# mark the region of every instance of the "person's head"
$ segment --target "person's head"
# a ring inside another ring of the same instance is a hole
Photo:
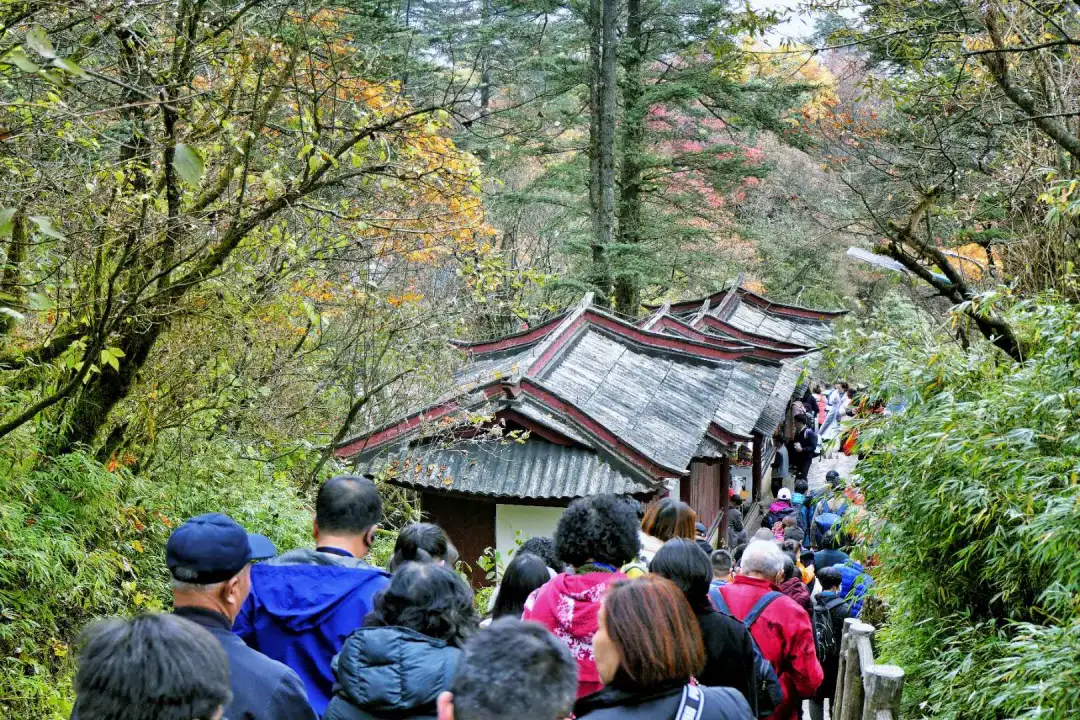
[[[72,714],[82,720],[218,720],[231,698],[228,660],[220,643],[208,631],[189,621],[174,615],[160,614],[139,616],[128,620],[114,619],[100,621],[86,630],[81,639],[74,685],[76,695]]]
[[[799,478],[794,481],[794,493],[799,494],[805,495],[808,491],[808,480],[804,478]]]
[[[799,551],[800,545],[792,540],[786,539],[778,543],[782,552],[790,554],[795,557]]]
[[[577,665],[567,646],[541,625],[510,618],[503,618],[493,622],[487,629],[471,638],[465,645],[464,652],[448,691],[441,694],[438,700],[438,720],[500,720],[504,718],[534,718],[538,720],[561,720],[570,714],[577,691]]]
[[[792,494],[790,489],[781,487],[776,494],[776,499],[785,502],[790,503],[792,499]]]
[[[774,536],[772,532],[769,528],[762,527],[757,530],[751,540],[758,541],[770,541],[774,540]]]
[[[741,495],[733,490],[729,494],[729,502],[731,506],[738,508],[743,504],[743,499]]]
[[[840,540],[838,534],[835,529],[826,533],[823,539],[822,544],[825,549],[834,550],[840,549]]]
[[[174,602],[175,607],[200,607],[223,614],[234,621],[251,589],[250,566],[251,561],[275,557],[276,550],[272,542],[264,536],[247,532],[234,519],[219,513],[210,513],[191,518],[173,531],[166,545],[166,564],[171,573]]]
[[[672,683],[686,683],[704,668],[705,652],[698,622],[682,591],[668,579],[651,574],[633,580],[616,583],[609,588],[598,616],[598,629],[594,636],[593,646],[597,669],[603,683],[617,688],[645,692]]]
[[[839,382],[840,388],[843,392],[848,393],[851,389],[850,385],[846,382]]]
[[[700,522],[695,522],[695,539],[700,540],[705,540],[706,536],[707,530],[704,524]]]
[[[782,527],[786,530],[786,529],[796,527],[797,523],[796,516],[788,516],[783,518],[781,522]]]
[[[531,593],[546,583],[550,578],[549,569],[542,559],[534,555],[519,550],[504,571],[492,611],[492,617],[497,619],[506,616],[521,618],[525,603]]]
[[[820,583],[823,591],[834,591],[840,588],[842,581],[842,576],[839,570],[834,567],[828,567],[816,572],[816,578]]]
[[[716,580],[726,580],[730,579],[734,565],[733,555],[724,549],[718,549],[713,551],[710,558],[712,571],[712,577]]]
[[[774,542],[755,540],[748,545],[741,559],[740,566],[740,574],[764,580],[778,584],[783,581],[784,561],[784,554]]]
[[[693,540],[695,536],[696,512],[687,504],[670,497],[666,497],[660,500],[655,506],[655,512],[647,513],[642,523],[642,530],[647,534],[665,542],[675,537],[679,537]]]
[[[712,566],[708,556],[695,542],[680,538],[676,538],[666,543],[656,554],[649,564],[649,572],[670,580],[680,589],[695,613],[701,613],[709,608],[708,592],[712,573]]]
[[[806,427],[809,423],[808,418],[805,414],[799,414],[794,416],[794,422],[797,429],[801,429]]]
[[[814,385],[812,391],[813,395],[819,395],[822,393],[822,389],[821,385]]]
[[[395,544],[394,552],[388,565],[390,572],[407,562],[435,563],[455,567],[458,559],[458,552],[440,526],[430,523],[415,523],[400,531]]]
[[[745,542],[735,547],[732,553],[732,570],[737,571],[740,565],[742,557],[747,546]]]
[[[540,557],[544,561],[546,565],[557,573],[563,572],[566,567],[566,563],[559,559],[556,553],[555,544],[552,538],[543,536],[537,536],[529,539],[522,544],[518,550],[518,553],[528,553]],[[641,505],[635,501],[635,508]]]
[[[603,494],[578,499],[572,502],[558,521],[554,537],[557,556],[563,561],[577,567],[594,562],[620,567],[633,560],[640,549],[636,511],[631,504],[612,494]]]
[[[815,565],[815,558],[813,550],[804,549],[800,549],[800,563],[805,568],[809,568]]]
[[[796,546],[800,545],[805,537],[805,532],[799,527],[792,526],[784,528],[784,538],[785,542],[793,542]]]
[[[793,554],[789,552],[783,552],[783,565],[784,581],[789,580],[796,576],[797,570],[796,562]]]
[[[477,628],[478,620],[473,604],[473,591],[459,575],[448,567],[430,563],[404,563],[394,574],[388,587],[376,596],[373,610],[364,619],[364,627],[389,626],[404,627],[432,638],[445,641],[450,645],[460,647]]]
[[[319,546],[333,546],[348,551],[356,557],[365,557],[374,541],[375,532],[382,519],[383,507],[376,485],[372,480],[360,476],[342,475],[327,480],[319,487],[316,499],[316,511],[314,523],[314,535]]]

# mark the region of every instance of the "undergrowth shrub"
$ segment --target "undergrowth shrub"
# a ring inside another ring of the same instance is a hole
[[[295,483],[269,463],[237,460],[237,449],[222,445],[188,446],[182,467],[165,466],[136,475],[117,462],[105,467],[88,454],[77,452],[54,459],[42,459],[23,437],[0,449],[0,718],[66,719],[70,715],[73,642],[85,626],[96,617],[165,609],[169,600],[168,574],[164,564],[164,545],[173,527],[192,515],[213,511],[226,512],[250,530],[267,534],[282,550],[310,544],[311,512],[300,500]]]
[[[884,522],[877,551],[881,564],[875,571],[879,593],[890,607],[889,623],[880,634],[883,661],[901,665],[907,673],[905,716],[959,720],[1014,718],[1057,720],[1080,716],[1080,308],[1048,297],[1026,302],[1001,301],[1003,310],[1025,342],[1026,360],[1016,364],[983,342],[964,350],[947,331],[894,300],[866,326],[843,337],[849,363],[869,381],[873,394],[906,407],[890,417],[873,421],[861,432],[859,469],[869,509]]]

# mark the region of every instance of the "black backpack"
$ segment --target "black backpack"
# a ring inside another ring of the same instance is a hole
[[[813,628],[816,653],[820,664],[829,659],[839,658],[841,637],[837,634],[832,615],[832,610],[846,602],[843,597],[835,597],[824,604],[819,596],[814,599],[813,612]]]
[[[767,658],[763,656],[751,633],[751,642],[754,653],[754,665],[752,675],[751,696],[748,700],[755,717],[762,718],[770,716],[783,701],[783,689],[776,672]],[[770,603],[782,596],[781,592],[771,591],[760,598],[742,621],[748,632]],[[708,594],[716,610],[725,615],[737,619],[731,611],[718,588],[712,588]]]

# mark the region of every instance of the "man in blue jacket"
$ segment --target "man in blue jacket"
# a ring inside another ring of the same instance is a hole
[[[314,525],[315,549],[295,549],[252,568],[252,591],[235,624],[234,631],[251,647],[290,667],[298,674],[306,687],[309,701],[317,714],[322,716],[332,695],[334,680],[332,661],[349,635],[360,626],[373,605],[374,595],[389,585],[389,574],[368,564],[365,560],[382,517],[382,503],[374,483],[365,477],[339,476],[326,481],[318,490]]]
[[[219,642],[227,655],[232,699],[225,709],[225,716],[231,720],[315,720],[315,714],[308,702],[304,686],[297,674],[284,665],[250,648],[232,632],[233,622],[249,594],[251,583],[251,561],[275,556],[275,547],[265,536],[247,533],[234,519],[222,514],[212,513],[191,518],[172,533],[166,547],[166,563],[173,577],[174,614],[204,628]]]
[[[873,585],[873,580],[865,571],[862,565],[854,560],[849,558],[844,562],[835,566],[842,578],[839,594],[851,603],[850,617],[858,617],[863,605],[865,597]]]

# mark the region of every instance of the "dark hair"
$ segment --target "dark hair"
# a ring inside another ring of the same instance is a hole
[[[800,423],[804,425],[809,425],[809,420],[806,414],[802,413],[803,414],[796,414],[794,417],[794,423]]]
[[[812,565],[815,563],[815,555],[813,551],[808,549],[804,549],[800,551],[800,560],[804,567]]]
[[[521,618],[526,600],[532,592],[546,583],[550,578],[548,567],[541,558],[529,553],[523,553],[519,550],[505,570],[503,574],[491,615],[495,619],[507,616]]]
[[[566,567],[566,563],[559,559],[556,553],[555,544],[551,537],[538,536],[529,539],[522,544],[517,552],[533,554],[544,560],[545,564],[559,574],[564,571]]]
[[[614,583],[606,593],[602,610],[607,634],[619,651],[620,665],[611,684],[617,688],[645,692],[673,682],[686,683],[704,668],[706,658],[699,624],[682,591],[669,580],[651,574],[633,580]]]
[[[840,382],[840,383],[842,390],[846,392],[850,390],[850,385],[846,382],[844,381]]]
[[[784,537],[785,541],[789,540],[793,541],[797,544],[801,544],[805,536],[805,532],[800,528],[796,526],[784,528]]]
[[[503,618],[493,622],[488,628],[467,641],[450,688],[452,694],[455,720],[499,720],[503,718],[534,718],[538,720],[561,720],[570,712],[577,692],[577,665],[567,646],[541,625],[510,618]]]
[[[208,631],[189,621],[173,615],[140,615],[130,620],[111,619],[98,622],[84,632],[78,657],[79,665],[74,682],[76,697],[72,715],[82,720],[207,720],[231,700],[228,660],[220,643]]]
[[[838,569],[831,566],[816,572],[816,577],[821,584],[823,590],[827,590],[837,588],[842,584],[842,575]]]
[[[794,492],[797,493],[804,494],[805,495],[808,491],[808,483],[807,479],[803,478],[799,478],[794,481]]]
[[[361,535],[381,521],[383,512],[382,501],[375,484],[372,480],[363,477],[348,475],[340,475],[325,481],[319,488],[316,500],[316,521],[320,531],[356,535]]]
[[[790,539],[785,539],[778,544],[782,552],[790,554],[794,557],[799,552],[801,548],[798,542]]]
[[[696,532],[695,527],[697,520],[696,512],[687,504],[669,497],[660,500],[646,515],[642,522],[642,530],[647,534],[665,542],[673,538],[678,537],[693,540]]]
[[[835,550],[840,549],[841,543],[840,539],[836,530],[831,530],[826,533],[823,539],[822,544],[825,549],[830,549]]]
[[[821,394],[822,392],[822,386],[819,384],[813,386],[813,388],[812,393],[816,395],[817,394]]]
[[[733,565],[739,565],[744,552],[748,544],[749,543],[744,543],[739,545],[733,550],[732,555]]]
[[[731,572],[734,562],[732,554],[728,551],[724,549],[717,549],[712,552],[710,558],[712,569],[714,573],[719,572],[723,574],[727,574]]]
[[[788,580],[796,576],[797,570],[795,558],[790,552],[783,552],[784,559],[784,563],[783,567],[784,571],[784,579]]]
[[[631,504],[610,493],[575,499],[559,519],[554,537],[557,556],[565,562],[575,566],[580,566],[591,560],[620,567],[634,559],[640,548],[636,512]]]
[[[695,613],[701,613],[709,608],[708,592],[712,576],[712,565],[707,555],[695,542],[679,538],[675,538],[664,544],[657,552],[648,567],[649,572],[670,580],[679,588]]]
[[[394,574],[388,587],[376,596],[373,609],[364,619],[364,627],[401,626],[442,641],[460,648],[478,626],[478,618],[473,606],[473,590],[456,572],[445,566],[412,562],[403,564]]]
[[[394,552],[388,566],[391,572],[406,562],[436,563],[441,561],[453,569],[458,559],[458,552],[446,535],[442,528],[432,523],[415,523],[400,531],[395,544]]]

